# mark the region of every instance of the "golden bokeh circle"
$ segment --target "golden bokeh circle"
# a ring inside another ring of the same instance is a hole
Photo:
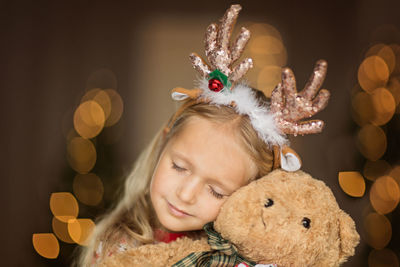
[[[96,101],[90,100],[84,102],[79,105],[74,114],[74,127],[77,133],[78,133],[83,137],[87,139],[93,138],[99,134],[103,128],[105,123],[105,114],[103,109]]]
[[[381,214],[386,214],[392,212],[397,206],[399,202],[400,198],[400,189],[397,183],[392,177],[388,176],[382,176],[375,181],[370,190],[370,200],[371,204],[376,211]]]
[[[272,36],[278,39],[278,40],[282,40],[282,38],[280,32],[273,26],[269,24],[263,23],[252,23],[251,25],[247,26],[247,27],[252,34],[252,36],[257,37],[257,36],[266,35]],[[249,42],[253,41],[252,40],[251,38]]]
[[[389,47],[391,48],[395,55],[396,59],[396,64],[392,73],[392,75],[399,75],[400,73],[400,45],[398,44],[390,44]]]
[[[118,84],[116,76],[112,70],[104,68],[93,71],[87,79],[86,89],[99,88],[113,88],[113,89],[117,88]]]
[[[112,89],[107,89],[103,91],[108,95],[108,96],[111,102],[111,106],[110,113],[105,122],[105,126],[108,127],[112,126],[117,123],[120,119],[122,115],[124,107],[122,98],[121,97],[118,93],[118,92]]]
[[[363,173],[365,178],[371,181],[374,181],[381,176],[389,174],[391,170],[391,167],[389,163],[384,160],[370,161],[369,160],[365,163]]]
[[[364,60],[360,65],[358,71],[358,81],[361,87],[367,92],[371,92],[377,88],[385,86],[389,78],[389,69],[385,61],[381,57],[377,56],[371,56],[364,59]]]
[[[367,50],[366,54],[365,52],[365,57],[376,56],[380,50],[384,47],[385,47],[385,44],[381,43],[378,43],[373,45]]]
[[[389,174],[389,176],[391,176],[398,184],[400,187],[400,165],[396,165],[398,166],[393,167]]]
[[[391,77],[387,86],[387,88],[391,93],[393,96],[395,100],[395,104],[397,107],[400,102],[400,79],[397,77]],[[400,66],[400,61],[399,64]]]
[[[61,221],[55,217],[53,217],[52,222],[52,228],[55,235],[62,241],[66,243],[71,243],[69,244],[75,243],[71,238],[69,235],[68,230],[68,223],[66,222]]]
[[[99,88],[94,88],[89,90],[82,96],[80,103],[82,103],[93,100],[96,95],[103,90]]]
[[[249,43],[250,52],[249,56],[254,59],[254,67],[256,70],[260,70],[264,67],[268,65],[274,65],[282,67],[282,66],[286,65],[287,59],[287,52],[281,40],[280,40],[275,37],[268,35],[262,35],[255,38],[253,42]]]
[[[110,115],[112,106],[111,105],[111,101],[109,93],[108,93],[104,90],[102,90],[96,94],[93,99],[93,100],[101,106],[104,112],[105,118],[106,121]]]
[[[392,227],[390,221],[383,215],[376,213],[371,213],[366,216],[364,221],[365,237],[365,241],[372,247],[376,249],[383,249],[390,242],[392,235]]]
[[[72,168],[79,173],[88,173],[94,166],[97,160],[96,149],[94,145],[90,140],[80,137],[75,137],[70,140],[67,145],[67,159],[71,167]]]
[[[281,40],[280,40],[275,37],[268,35],[262,35],[257,37],[256,37],[251,44],[250,49],[250,53],[253,55],[265,55],[276,54],[280,54],[284,51],[284,46]]]
[[[391,47],[386,45],[380,49],[377,54],[377,56],[381,57],[385,62],[387,65],[389,69],[389,72],[392,73],[395,67],[396,63],[396,56],[394,52],[391,48]]]
[[[68,220],[73,219],[77,217],[79,212],[79,208],[78,203],[75,198],[71,193],[67,192],[59,192],[57,193],[52,193],[50,199],[50,209],[53,214],[56,218],[62,222],[68,222]]]
[[[387,145],[387,140],[384,131],[379,127],[371,124],[367,124],[362,127],[358,133],[357,138],[357,147],[364,157],[372,161],[375,161],[381,158],[386,151]]]
[[[95,227],[95,226],[94,222],[90,219],[73,219],[68,221],[68,232],[71,238],[78,244],[83,246],[87,246],[89,242],[89,238]]]
[[[395,112],[396,106],[395,100],[391,92],[385,88],[376,88],[371,94],[372,105],[374,110],[374,115],[371,119],[370,121],[375,125],[383,125],[390,121],[390,120],[393,116]]]
[[[373,267],[399,267],[399,260],[395,253],[391,250],[387,248],[382,249],[378,250],[375,249],[371,251],[368,257],[368,266]]]
[[[339,180],[339,184],[343,191],[347,194],[354,197],[361,197],[364,195],[366,186],[365,185],[365,181],[362,175],[358,172],[353,171],[350,171],[346,172],[339,172],[338,178]]]
[[[275,87],[281,80],[281,75],[282,69],[280,68],[282,67],[269,65],[270,66],[265,66],[259,73],[257,81],[257,88],[262,91],[263,91],[266,96],[270,98],[272,91]]]
[[[58,257],[60,249],[59,243],[56,237],[51,233],[36,233],[38,234],[33,234],[32,239],[33,246],[36,252],[40,255],[45,258],[52,259],[54,259]]]
[[[374,56],[378,56],[382,58],[384,60],[388,67],[390,73],[392,73],[396,64],[396,57],[394,52],[391,47],[382,43],[379,43],[374,45],[367,51],[366,56],[367,57]]]
[[[98,205],[101,201],[103,197],[104,189],[103,184],[101,180],[98,176],[93,173],[89,173],[87,174],[79,174],[75,176],[73,183],[73,190],[75,195],[79,201],[87,205],[94,206]]]
[[[369,123],[371,118],[373,118],[374,114],[371,95],[370,94],[365,92],[366,91],[360,91],[362,92],[357,92],[352,98],[352,115],[354,120],[359,126],[363,126],[368,123]]]

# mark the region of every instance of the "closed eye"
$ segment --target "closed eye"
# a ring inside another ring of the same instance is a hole
[[[222,199],[225,195],[224,195],[220,193],[219,193],[216,191],[210,186],[209,185],[209,190],[212,196],[213,196],[218,199]]]
[[[177,165],[175,162],[172,162],[172,168],[179,172],[183,172],[187,170],[186,169]]]

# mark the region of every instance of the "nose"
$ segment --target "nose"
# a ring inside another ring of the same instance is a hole
[[[178,186],[176,192],[177,195],[180,200],[188,204],[193,204],[195,203],[197,199],[197,195],[198,195],[201,189],[201,180],[194,176],[186,176],[181,182]]]

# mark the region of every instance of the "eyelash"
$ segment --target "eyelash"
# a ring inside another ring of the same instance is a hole
[[[176,164],[177,163],[172,162],[172,168],[178,171],[178,172],[182,172],[187,170],[186,169],[181,167]]]
[[[210,193],[216,198],[218,199],[222,199],[224,196],[224,195],[217,192],[210,186],[209,189]]]

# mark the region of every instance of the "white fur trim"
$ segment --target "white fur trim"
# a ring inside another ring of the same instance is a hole
[[[299,170],[301,167],[301,163],[296,155],[292,153],[288,153],[284,154],[281,152],[280,151],[281,157],[280,156],[281,167],[282,169],[287,171],[292,172]]]
[[[286,136],[279,131],[275,124],[275,121],[267,106],[258,103],[254,93],[248,85],[244,84],[238,84],[230,91],[212,92],[208,87],[208,81],[205,79],[201,79],[198,84],[200,89],[202,89],[202,93],[199,97],[209,99],[211,104],[220,105],[230,105],[233,101],[236,105],[234,108],[237,113],[243,115],[248,115],[253,127],[258,133],[260,138],[268,145],[277,145],[281,146],[288,143]]]

